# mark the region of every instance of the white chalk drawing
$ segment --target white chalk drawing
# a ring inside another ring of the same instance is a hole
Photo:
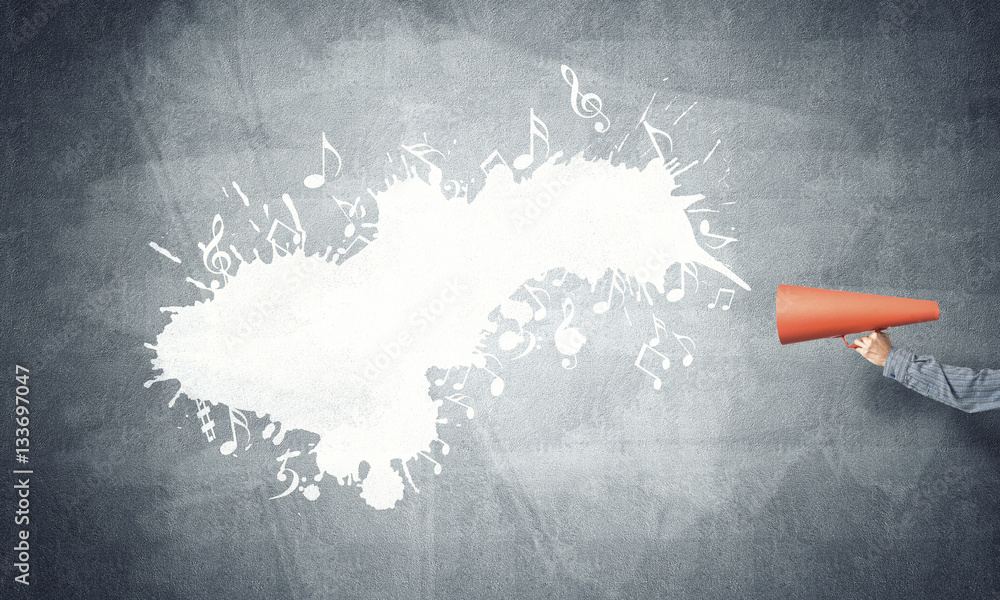
[[[678,176],[688,169],[657,146],[657,130],[644,122],[657,155],[641,168],[549,150],[549,130],[532,108],[529,114],[529,152],[513,161],[513,170],[495,149],[480,166],[485,179],[470,199],[468,182],[444,178],[440,165],[445,155],[426,142],[400,146],[397,152],[404,173],[354,202],[335,200],[346,221],[343,243],[306,245],[308,223],[301,223],[292,195],[328,185],[340,173],[341,157],[323,132],[319,173],[306,174],[302,189],[282,195],[284,209],[264,205],[250,218],[236,220],[267,234],[265,247],[242,252],[222,242],[233,218],[216,215],[198,246],[207,277],[185,279],[209,294],[194,305],[163,308],[172,318],[150,347],[156,381],[178,380],[181,392],[197,402],[203,430],[211,442],[216,436],[209,405],[229,406],[229,427],[219,452],[230,456],[250,447],[256,434],[281,446],[288,431],[303,430],[320,436],[308,451],[289,449],[276,458],[276,499],[298,492],[311,501],[318,497],[323,476],[360,488],[360,496],[371,508],[389,509],[404,497],[404,479],[418,492],[407,465],[427,460],[437,474],[450,446],[439,438],[439,427],[448,424],[440,409],[445,401],[463,409],[467,418],[474,418],[476,399],[469,395],[470,373],[489,382],[490,395],[504,394],[503,362],[524,359],[543,344],[558,352],[563,369],[578,368],[578,355],[588,339],[578,323],[582,309],[600,315],[658,295],[677,302],[698,280],[698,266],[712,270],[747,291],[750,286],[708,252],[737,240],[700,229],[701,235],[726,241],[703,248],[686,211],[704,195],[674,195]],[[576,74],[565,65],[560,73],[572,89],[572,109],[602,133],[612,126],[595,94],[581,94]],[[640,350],[634,365],[652,376],[658,390],[669,359],[655,349],[667,325],[654,316],[654,338]],[[581,305],[570,295],[556,296],[569,273],[586,280],[602,300]],[[684,367],[693,361],[694,340],[670,330],[685,355]],[[529,323],[545,320],[548,310],[560,318],[552,331],[529,331]],[[482,341],[496,333],[502,357],[486,353]],[[259,434],[246,415],[252,412],[269,423]],[[255,192],[231,187],[247,209]],[[445,372],[431,384],[426,373],[433,366]],[[364,204],[377,204],[377,224]],[[536,154],[535,139],[545,144],[546,152]],[[336,159],[336,172],[325,163],[328,155]],[[488,316],[499,306],[499,321],[491,322]],[[311,481],[304,473],[312,467],[317,473]],[[663,357],[652,362],[643,353]],[[173,257],[151,243],[162,256]]]

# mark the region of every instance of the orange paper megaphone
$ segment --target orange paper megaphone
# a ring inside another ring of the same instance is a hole
[[[882,331],[886,328],[936,320],[941,316],[938,305],[935,301],[922,300],[786,285],[778,285],[776,297],[776,320],[780,344],[788,344],[817,339],[842,337],[847,345],[846,334],[874,330]]]

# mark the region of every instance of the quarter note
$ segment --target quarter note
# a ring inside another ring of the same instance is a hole
[[[552,280],[551,283],[554,287],[561,287],[565,282],[568,273],[568,269],[563,269],[562,275]]]
[[[304,179],[303,184],[308,188],[313,189],[318,188],[325,184],[326,180],[326,152],[329,151],[336,157],[338,164],[336,173],[332,176],[338,176],[342,166],[342,161],[340,156],[336,149],[328,142],[324,131],[322,134],[321,157],[322,165],[320,174],[311,174]]]
[[[454,390],[459,391],[464,388],[466,383],[472,367],[469,366],[466,373],[461,382],[456,383],[452,386]]]
[[[549,144],[548,131],[544,122],[534,114],[532,107],[530,113],[529,144],[529,152],[514,159],[513,164],[514,169],[521,170],[525,169],[531,165],[535,159],[535,138],[537,137],[546,144],[546,159],[550,150]]]
[[[447,381],[448,377],[450,374],[451,368],[449,368],[446,372],[444,376],[435,380],[434,383],[437,386],[442,386]]]
[[[593,311],[597,314],[602,314],[610,310],[613,296],[616,290],[621,293],[623,301],[624,302],[626,296],[625,291],[624,279],[618,272],[616,268],[613,272],[609,290],[609,296],[607,301],[600,301],[593,306]]]
[[[730,307],[733,301],[735,293],[735,289],[720,288],[714,301],[708,305],[708,308],[712,309],[716,307],[718,303],[720,296],[724,293],[730,294],[728,302],[721,306],[722,310],[728,310]]]

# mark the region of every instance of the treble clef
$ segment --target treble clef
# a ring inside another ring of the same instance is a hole
[[[593,93],[582,94],[579,89],[579,81],[574,71],[568,65],[560,65],[563,78],[571,88],[571,105],[575,113],[582,118],[589,119],[600,117],[604,122],[598,121],[594,123],[594,129],[599,133],[605,132],[610,126],[610,120],[602,111],[602,100],[597,94]]]
[[[213,238],[208,245],[199,241],[198,246],[203,252],[203,263],[208,271],[214,274],[221,274],[223,278],[223,284],[228,284],[228,270],[232,263],[231,256],[218,248],[223,236],[224,230],[224,225],[221,215],[216,214],[213,220],[212,227]],[[210,285],[212,289],[219,289],[219,282],[213,279]]]
[[[554,341],[558,351],[564,355],[573,357],[572,363],[568,357],[561,360],[562,367],[568,370],[574,369],[577,365],[577,354],[585,343],[587,338],[582,334],[578,328],[568,326],[574,317],[574,306],[570,297],[564,299],[562,307],[564,316],[563,320],[554,333]]]

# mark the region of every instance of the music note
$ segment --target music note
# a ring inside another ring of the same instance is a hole
[[[231,427],[233,439],[222,444],[220,448],[221,454],[226,455],[232,454],[237,449],[237,436],[235,427],[237,423],[246,430],[248,438],[248,444],[245,449],[249,449],[252,444],[250,443],[251,435],[247,419],[245,415],[240,411],[230,407],[229,412]]]
[[[509,167],[498,150],[494,150],[480,165],[481,170],[488,176],[490,172],[495,165],[494,159],[498,159],[509,171]],[[487,166],[491,167],[487,170]]]
[[[625,280],[615,268],[612,274],[609,290],[609,296],[607,301],[600,301],[593,306],[593,311],[597,314],[602,314],[611,309],[611,301],[616,290],[620,292],[624,303],[626,297]]]
[[[685,274],[689,274],[694,278],[696,285],[696,293],[698,288],[699,282],[697,274],[697,266],[692,263],[691,264],[694,270],[688,267],[688,263],[680,263],[682,275],[681,280],[681,286],[669,291],[666,296],[668,301],[672,302],[676,302],[683,298],[685,294]]]
[[[521,170],[525,169],[531,165],[534,161],[535,156],[535,137],[537,137],[546,144],[546,159],[550,151],[547,127],[543,121],[535,115],[531,107],[530,112],[529,147],[529,152],[514,159],[513,164],[514,169]]]
[[[727,303],[722,306],[722,310],[728,310],[732,304],[735,294],[735,289],[720,288],[714,301],[708,305],[708,308],[714,309],[718,303],[720,296],[724,293],[730,294],[730,297]]]
[[[441,169],[424,157],[429,154],[436,153],[440,155],[444,159],[444,154],[425,143],[419,143],[411,146],[402,145],[401,148],[409,153],[425,164],[429,168],[428,183],[435,187],[440,187],[443,177]],[[411,172],[413,176],[417,176],[415,167]]]
[[[668,152],[672,152],[672,139],[669,134],[661,130],[650,125],[647,121],[642,121],[643,124],[649,138],[660,159],[666,161],[665,157],[659,144],[656,139],[656,135],[661,135],[667,138],[670,145]]]
[[[363,235],[359,235],[346,247],[337,247],[336,253],[341,256],[346,256],[358,241],[364,242],[367,245],[373,242],[372,240],[367,238]],[[373,224],[363,223],[361,228],[372,228],[377,227]],[[375,237],[373,233],[373,238]]]
[[[505,387],[505,383],[503,379],[498,375],[492,371],[487,367],[482,367],[482,369],[491,374],[494,378],[492,382],[490,387],[491,393],[494,397],[498,397],[502,394]]]
[[[644,343],[641,349],[634,364],[638,368],[645,373],[653,377],[653,386],[655,390],[661,389],[662,381],[659,376],[656,375],[641,365],[642,360],[646,351],[648,350],[661,358],[661,366],[664,371],[670,368],[670,362],[668,358],[651,347]]]
[[[278,219],[274,220],[267,236],[266,239],[271,245],[275,257],[279,254],[285,255],[295,252],[288,248],[288,242],[280,243],[274,238],[279,226],[291,234],[291,240],[297,249],[304,249],[305,239],[306,234],[302,227],[299,216],[289,195],[287,193],[282,195],[282,199],[292,218],[294,226],[294,229]]]
[[[291,234],[293,243],[297,246],[300,239],[298,232],[283,222],[276,218],[273,222],[266,239],[271,244],[274,256],[281,255],[288,255],[295,250],[289,250],[287,241],[282,244],[277,241],[275,235],[280,225],[283,231]]]
[[[594,130],[601,134],[610,128],[610,120],[602,111],[602,99],[595,93],[582,94],[579,90],[579,81],[574,71],[566,65],[561,65],[561,70],[564,81],[571,86],[571,106],[576,114],[582,118],[589,119],[599,117],[606,122],[594,122]]]
[[[442,386],[447,380],[450,374],[451,368],[449,368],[446,372],[444,376],[435,380],[434,383],[437,386]]]
[[[547,303],[551,298],[546,290],[539,288],[535,288],[526,284],[522,285],[535,302],[540,306],[534,313],[534,320],[539,321],[546,317],[547,311],[546,307],[534,292],[539,292],[545,295]]]
[[[695,343],[690,337],[678,334],[675,332],[671,332],[687,353],[685,357],[683,358],[682,363],[684,367],[689,367],[692,363],[694,358],[692,353],[695,348]],[[688,340],[691,344],[691,349],[688,349],[682,340]]]
[[[294,242],[300,245],[300,248],[304,248],[305,237],[305,233],[302,227],[300,219],[296,209],[289,194],[285,193],[282,196],[282,200],[291,215],[295,229],[298,235]]]
[[[467,400],[471,400],[469,397],[462,394],[453,394],[444,398],[466,409],[466,416],[470,419],[474,418],[474,409],[468,405],[461,402],[457,399],[462,398]]]
[[[654,331],[655,332],[654,336],[648,343],[649,346],[654,347],[660,344],[659,330],[662,329],[666,333],[667,329],[663,321],[653,315]]]
[[[478,353],[473,355],[472,361],[473,365],[493,375],[494,379],[491,383],[491,392],[494,397],[500,396],[504,390],[505,384],[504,380],[498,375],[487,367],[487,358],[492,358],[501,369],[503,364],[496,357],[491,354],[485,353]]]
[[[360,201],[360,197],[357,198],[353,204],[334,197],[339,209],[349,221],[348,225],[344,228],[344,237],[349,238],[353,236],[356,230],[354,219],[358,211],[358,205]],[[361,210],[361,216],[364,217],[364,208],[362,205]],[[348,206],[349,210],[345,211],[343,207]]]
[[[710,225],[707,220],[703,220],[700,224],[699,228],[701,233],[706,236],[723,240],[723,243],[717,246],[713,246],[709,245],[710,248],[715,249],[719,249],[729,244],[730,243],[738,241],[736,238],[732,238],[725,236],[709,233]]]
[[[564,299],[562,306],[564,316],[563,320],[557,328],[554,335],[554,340],[557,350],[561,353],[568,356],[572,356],[573,360],[571,364],[569,358],[562,359],[561,363],[564,369],[571,370],[577,366],[577,354],[585,343],[587,338],[575,327],[568,327],[574,315],[574,306],[571,298],[568,297]]]
[[[458,391],[464,388],[466,383],[472,367],[469,366],[466,373],[461,382],[456,383],[452,386],[454,390]]]
[[[212,227],[213,238],[208,245],[198,241],[198,247],[202,250],[203,256],[203,264],[210,273],[222,275],[224,284],[228,283],[228,270],[232,263],[231,257],[225,252],[219,249],[219,243],[221,242],[224,232],[224,225],[221,215],[216,214],[213,220]],[[210,283],[211,290],[218,289],[219,285],[218,281],[213,279]]]
[[[554,287],[561,287],[565,282],[566,278],[568,274],[568,269],[563,269],[562,275],[558,277],[553,279],[551,282]]]
[[[322,134],[321,157],[322,165],[320,174],[311,174],[304,179],[303,183],[307,188],[314,189],[320,187],[326,183],[326,152],[329,151],[336,157],[338,164],[336,173],[332,176],[338,176],[342,166],[342,161],[340,156],[336,149],[328,142],[324,131]]]

